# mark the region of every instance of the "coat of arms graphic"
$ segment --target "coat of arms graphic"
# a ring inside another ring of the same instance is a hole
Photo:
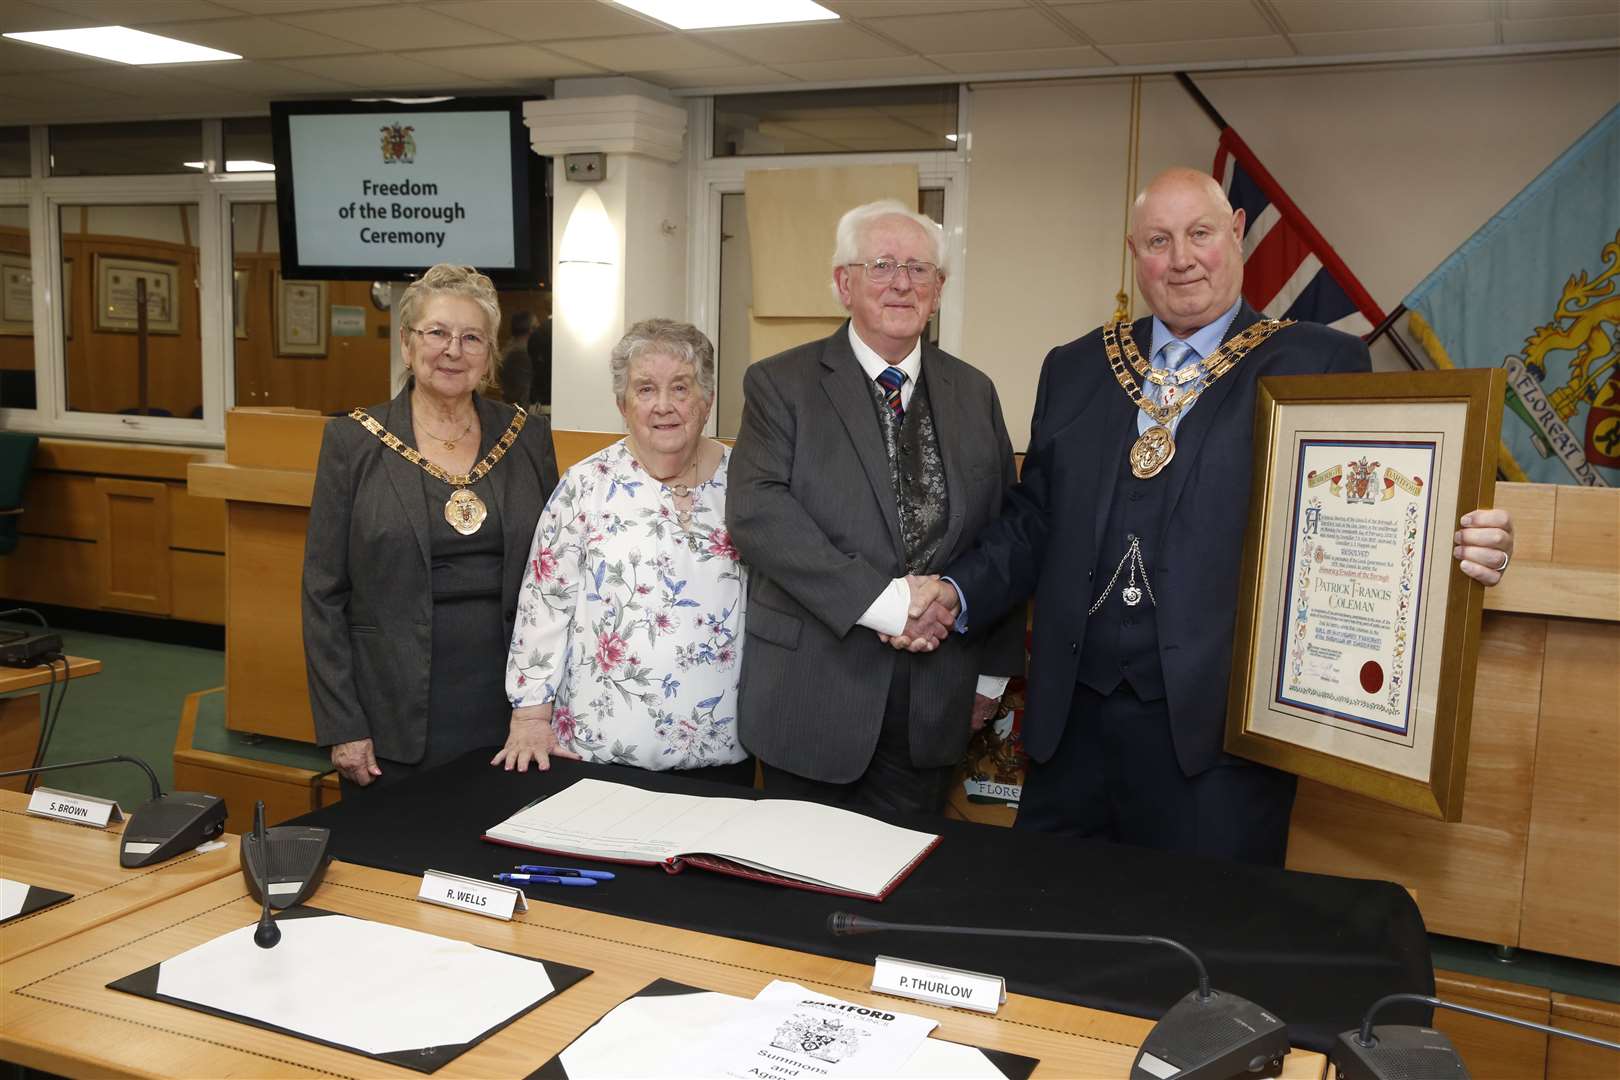
[[[380,145],[382,160],[384,164],[403,163],[409,164],[415,161],[416,145],[413,135],[414,126],[397,124],[380,127]]]
[[[770,1044],[778,1049],[805,1054],[813,1058],[830,1063],[839,1063],[859,1049],[860,1039],[867,1033],[847,1027],[840,1020],[795,1014],[780,1024]]]

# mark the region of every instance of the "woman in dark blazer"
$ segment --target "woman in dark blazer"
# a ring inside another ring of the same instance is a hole
[[[311,507],[303,575],[303,632],[311,704],[318,744],[329,747],[347,795],[366,785],[389,782],[479,747],[505,743],[511,709],[504,690],[504,670],[523,565],[536,521],[558,478],[548,422],[476,392],[494,382],[499,305],[491,280],[471,268],[438,264],[405,290],[399,306],[401,345],[411,376],[392,401],[330,421],[324,434]]]

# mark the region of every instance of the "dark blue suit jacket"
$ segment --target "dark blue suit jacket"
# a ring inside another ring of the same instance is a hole
[[[1054,754],[1068,718],[1094,585],[1097,550],[1127,450],[1137,437],[1137,409],[1119,387],[1106,360],[1100,330],[1051,351],[1044,361],[1021,480],[1009,493],[1000,517],[980,534],[972,551],[944,571],[963,591],[972,628],[989,625],[1033,594],[1034,623],[1023,735],[1026,751],[1040,763]],[[1316,324],[1300,323],[1276,333],[1202,394],[1175,431],[1176,455],[1156,481],[1170,486],[1159,535],[1143,538],[1156,598],[1159,647],[1177,756],[1184,774],[1193,776],[1220,763],[1239,574],[1248,516],[1256,384],[1261,376],[1370,371],[1369,352],[1359,339]],[[1230,338],[1258,319],[1245,301],[1227,334]],[[1133,324],[1134,339],[1145,348],[1151,336],[1150,318]]]

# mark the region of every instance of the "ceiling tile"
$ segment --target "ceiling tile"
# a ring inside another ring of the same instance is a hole
[[[192,42],[237,53],[247,59],[260,59],[338,54],[355,51],[353,43],[269,18],[239,17],[173,25],[165,30]]]
[[[1391,53],[1420,49],[1447,49],[1489,46],[1497,44],[1497,28],[1494,22],[1443,26],[1358,30],[1323,33],[1292,33],[1289,39],[1303,56],[1314,56]]]
[[[1495,17],[1493,0],[1359,0],[1355,3],[1322,3],[1317,0],[1272,0],[1272,6],[1280,16],[1289,34],[1361,30],[1385,30],[1404,27],[1430,26],[1493,21]]]
[[[0,72],[8,74],[20,74],[37,71],[53,71],[96,66],[104,62],[52,49],[4,40],[0,40]]]
[[[511,44],[430,50],[400,53],[408,60],[429,63],[459,73],[487,80],[508,80],[517,81],[547,79],[567,76],[601,74],[599,69],[533,45]]]
[[[90,25],[124,25],[135,26],[184,20],[230,17],[239,13],[229,8],[206,0],[39,0],[41,4],[90,20]]]
[[[691,37],[674,33],[661,33],[601,39],[566,40],[547,44],[551,50],[611,71],[672,71],[693,68],[714,68],[734,66],[747,62]]]
[[[567,38],[643,34],[662,29],[661,25],[599,0],[548,0],[542,3],[531,0],[445,0],[428,4],[429,8],[446,16],[490,29],[517,40],[539,42]]]
[[[0,4],[0,33],[69,28],[96,25],[95,21],[76,16],[56,9],[17,0]]]
[[[12,99],[31,102],[45,102],[91,100],[117,97],[117,91],[99,89],[49,76],[34,76],[8,75],[0,77],[0,103]]]
[[[1194,40],[1190,41],[1106,45],[1101,51],[1120,65],[1143,65],[1210,62],[1228,60],[1259,59],[1293,55],[1287,40],[1278,35],[1254,37]]]
[[[866,25],[926,55],[959,52],[1051,47],[1070,39],[1070,35],[1042,13],[1032,9],[1012,9],[997,11],[877,18],[866,20]]]
[[[904,55],[906,51],[848,23],[818,23],[791,26],[705,32],[692,35],[697,39],[768,64],[861,59]]]
[[[1533,19],[1611,14],[1617,10],[1616,0],[1507,0],[1505,14],[1508,19]]]
[[[383,5],[397,2],[397,0],[214,0],[219,6],[231,8],[243,13],[254,15],[280,16],[305,11],[325,11]]]
[[[922,57],[902,56],[893,58],[879,59],[776,64],[777,69],[806,81],[852,81],[939,75],[944,79],[948,73],[940,66]]]
[[[669,71],[636,71],[637,77],[670,88],[731,87],[791,84],[798,80],[767,67],[751,65],[733,67],[684,69]]]
[[[352,88],[343,83],[305,72],[296,71],[267,62],[242,61],[213,64],[197,64],[188,69],[186,78],[211,86],[244,93],[281,94],[310,94],[331,91],[345,91]]]
[[[887,16],[951,13],[1027,6],[1027,0],[817,0],[823,5],[846,17],[862,19]]]
[[[206,112],[207,89],[181,75],[172,73],[173,69],[112,64],[103,64],[96,67],[64,72],[59,76],[63,81],[100,90],[143,97],[161,96],[176,97],[191,94],[198,95],[198,109]]]
[[[1108,0],[1108,2],[1056,5],[1053,10],[1095,42],[1106,45],[1114,44],[1258,36],[1270,33],[1274,30],[1249,0]]]
[[[462,85],[468,77],[418,61],[409,61],[391,53],[368,53],[331,57],[288,59],[276,62],[280,66],[309,73],[360,89],[437,91]]]
[[[286,15],[278,17],[284,22],[375,49],[394,49],[444,47],[507,42],[509,38],[492,30],[460,21],[416,5],[397,5],[387,7]]]
[[[1612,41],[1620,37],[1620,9],[1607,14],[1587,15],[1548,19],[1511,19],[1502,23],[1504,43],[1511,44],[1564,41]]]
[[[1051,70],[1105,66],[1112,66],[1112,61],[1088,45],[1063,48],[1053,48],[945,54],[935,57],[936,61],[955,73],[983,73]]]

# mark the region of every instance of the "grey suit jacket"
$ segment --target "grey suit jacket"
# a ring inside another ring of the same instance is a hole
[[[879,734],[897,654],[857,621],[891,580],[906,573],[896,500],[872,394],[848,340],[848,323],[833,334],[752,365],[745,376],[742,424],[730,464],[727,520],[733,541],[751,571],[739,703],[739,733],[745,747],[773,766],[819,781],[841,783],[859,778],[871,760]],[[936,561],[940,567],[967,551],[978,530],[994,518],[1015,476],[1015,462],[994,386],[983,372],[925,343],[921,366],[940,443],[949,497],[948,534]],[[959,760],[967,741],[976,677],[980,674],[1022,674],[1024,615],[1020,609],[968,636],[953,635],[932,654],[918,655],[911,667],[911,750],[916,767],[944,766]]]
[[[429,511],[422,491],[422,472],[350,418],[332,419],[324,432],[310,514],[302,582],[302,622],[310,700],[318,743],[323,746],[370,737],[377,757],[408,763],[420,761],[426,749],[432,631]],[[505,550],[503,582],[505,638],[510,640],[519,584],[538,515],[557,482],[558,474],[548,420],[532,412],[517,440],[479,489],[497,504]],[[391,431],[408,439],[412,424],[408,385],[393,401],[366,410]],[[479,396],[475,402],[483,432],[504,432],[515,412],[510,406]],[[488,662],[505,670],[503,653],[488,657]]]

